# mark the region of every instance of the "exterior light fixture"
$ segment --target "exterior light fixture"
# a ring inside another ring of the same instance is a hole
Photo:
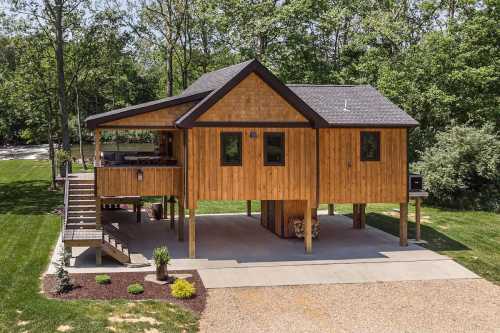
[[[257,133],[255,131],[251,131],[250,134],[250,138],[256,138],[257,137]]]
[[[137,180],[139,181],[143,181],[143,177],[144,175],[142,169],[138,169],[137,172]]]

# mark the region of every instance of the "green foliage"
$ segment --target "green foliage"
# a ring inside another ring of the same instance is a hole
[[[71,161],[71,153],[62,149],[58,149],[57,151],[56,149],[56,160],[60,163]]]
[[[56,284],[53,291],[54,293],[61,294],[65,293],[70,292],[73,288],[74,287],[68,272],[66,271],[64,267],[65,263],[65,254],[63,253],[62,252],[60,260],[56,265]]]
[[[109,275],[105,274],[99,274],[101,275],[96,275],[95,278],[96,283],[103,285],[112,283],[111,282],[111,277]]]
[[[127,288],[128,293],[133,294],[140,294],[144,292],[144,287],[139,283],[136,283],[129,285]]]
[[[154,248],[153,255],[156,267],[162,266],[164,265],[168,265],[169,262],[171,258],[167,247],[165,246]]]
[[[414,169],[423,174],[425,187],[430,193],[430,201],[440,205],[465,209],[475,209],[500,210],[500,138],[490,125],[480,129],[464,126],[456,126],[437,134],[436,143],[423,154],[422,161],[415,164]]]
[[[196,289],[194,283],[190,283],[190,282],[184,279],[179,278],[172,284],[171,289],[171,294],[173,297],[182,299],[191,298],[196,295]]]

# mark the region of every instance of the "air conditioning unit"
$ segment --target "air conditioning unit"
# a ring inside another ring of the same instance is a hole
[[[409,190],[410,192],[414,192],[423,191],[423,178],[421,175],[417,174],[410,174],[409,177]]]

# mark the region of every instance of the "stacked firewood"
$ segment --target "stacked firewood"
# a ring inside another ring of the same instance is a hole
[[[294,226],[294,231],[297,238],[304,238],[305,231],[305,227],[304,218],[292,217],[290,219],[291,224]],[[316,219],[312,219],[312,238],[315,239],[319,237],[320,227],[319,221]]]

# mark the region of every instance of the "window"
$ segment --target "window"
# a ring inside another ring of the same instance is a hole
[[[273,132],[264,133],[264,165],[269,166],[281,166],[285,165],[285,138],[284,133]]]
[[[242,165],[242,136],[241,132],[222,132],[221,135],[221,165],[228,166],[238,166]]]
[[[380,132],[361,132],[361,161],[380,161]]]

